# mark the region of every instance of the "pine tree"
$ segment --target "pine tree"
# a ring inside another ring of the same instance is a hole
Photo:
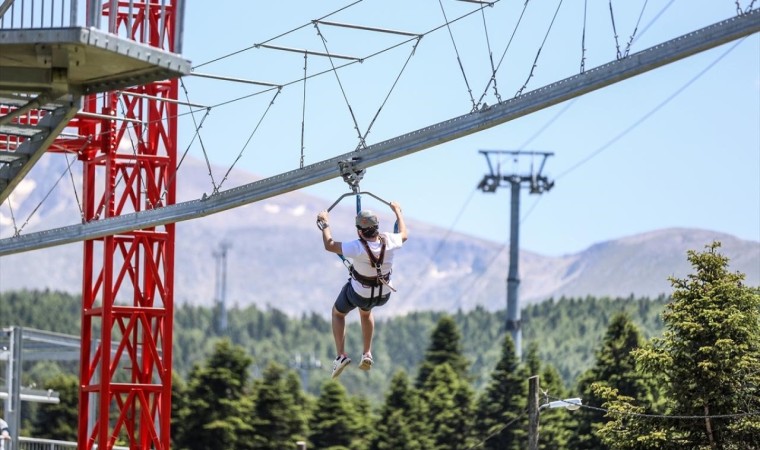
[[[422,405],[418,394],[415,389],[411,387],[408,377],[404,371],[398,371],[392,378],[386,398],[375,427],[375,436],[370,445],[370,450],[426,450],[433,446],[429,439],[425,424]]]
[[[311,434],[310,438],[313,448],[324,449],[353,449],[356,441],[360,439],[358,433],[359,429],[354,416],[355,412],[342,385],[333,380],[328,380],[322,387],[311,422]]]
[[[79,380],[73,375],[58,374],[46,382],[46,387],[59,392],[60,403],[40,405],[34,418],[33,425],[33,435],[42,438],[67,441],[77,441],[78,410],[77,412]]]
[[[213,448],[235,449],[244,448],[247,442],[243,437],[251,435],[251,429],[247,423],[251,412],[250,401],[245,397],[248,378],[248,368],[252,361],[241,347],[234,346],[226,339],[217,343],[212,354],[204,367],[196,367],[189,376],[186,405],[179,413],[179,420],[183,422],[175,441],[179,448],[189,450]]]
[[[601,408],[604,400],[598,396],[592,387],[595,383],[616,389],[620,394],[633,398],[639,404],[655,405],[657,400],[656,389],[652,377],[637,370],[633,352],[642,346],[644,341],[638,329],[626,313],[620,313],[613,316],[600,346],[597,350],[595,365],[581,376],[578,383],[578,389],[584,404],[596,408]],[[592,450],[609,448],[598,437],[598,430],[606,421],[603,412],[589,408],[582,408],[573,414],[578,422],[577,432],[571,439],[571,448]]]
[[[424,359],[420,367],[415,387],[419,388],[423,386],[435,368],[442,364],[449,364],[452,369],[459,375],[463,377],[467,377],[469,363],[462,353],[461,340],[461,335],[453,318],[447,315],[443,315],[439,320],[435,328],[432,333],[430,345],[426,351]]]
[[[257,381],[254,385],[255,396],[253,402],[253,416],[251,420],[254,448],[262,450],[278,450],[284,448],[294,448],[297,441],[305,438],[306,426],[306,418],[302,413],[301,408],[297,403],[295,394],[300,391],[300,385],[295,392],[293,386],[289,386],[285,368],[276,363],[272,363],[265,369],[262,379]]]
[[[744,275],[727,271],[728,259],[718,253],[719,243],[715,241],[703,252],[688,251],[688,258],[695,271],[684,279],[670,278],[674,288],[673,299],[663,315],[666,330],[662,338],[655,339],[644,348],[635,352],[637,361],[645,372],[662,374],[669,415],[704,417],[692,420],[659,420],[615,414],[613,419],[600,430],[603,440],[614,449],[672,448],[717,449],[760,449],[760,392],[760,291],[742,285]],[[636,412],[629,398],[614,400],[614,392],[607,392],[611,409]]]
[[[505,334],[502,346],[501,357],[491,375],[490,381],[477,403],[477,432],[485,439],[484,446],[485,450],[508,449],[521,449],[521,443],[525,436],[525,428],[520,427],[518,419],[524,415],[526,404],[526,394],[523,386],[525,381],[521,374],[519,362],[516,356],[513,340],[509,334]]]
[[[473,392],[467,381],[461,377],[447,362],[435,367],[422,388],[430,430],[430,436],[434,444],[432,448],[437,449],[464,449],[473,443],[473,427],[472,418],[474,410],[473,403]]]

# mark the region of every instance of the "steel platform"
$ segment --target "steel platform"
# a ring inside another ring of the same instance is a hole
[[[89,94],[114,90],[187,75],[191,69],[190,62],[178,54],[168,52],[92,28],[76,26],[66,28],[10,29],[0,30],[0,91],[11,92],[48,92],[82,94]]]

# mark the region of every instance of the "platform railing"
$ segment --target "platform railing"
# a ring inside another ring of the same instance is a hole
[[[39,29],[62,28],[81,26],[95,28],[115,34],[117,14],[104,15],[104,11],[117,11],[125,17],[126,25],[125,30],[140,29],[145,34],[152,26],[161,31],[160,42],[165,42],[164,30],[168,28],[163,25],[168,20],[174,20],[174,30],[175,53],[181,53],[185,0],[151,2],[128,0],[91,1],[81,0],[0,0],[0,30]],[[151,18],[158,18],[154,23]],[[169,14],[176,15],[174,19]]]
[[[0,29],[29,29],[62,28],[76,26],[79,0],[2,0],[0,4]]]

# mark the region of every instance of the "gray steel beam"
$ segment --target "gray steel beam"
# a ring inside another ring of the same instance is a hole
[[[221,192],[212,196],[155,209],[123,215],[113,218],[48,230],[0,240],[0,256],[102,237],[202,217],[259,201],[341,176],[337,162],[356,157],[361,158],[356,164],[357,169],[363,169],[395,159],[487,129],[568,100],[735,40],[760,32],[760,8],[748,13],[725,20],[639,52],[489,107],[378,143],[361,150],[351,152],[298,169]]]

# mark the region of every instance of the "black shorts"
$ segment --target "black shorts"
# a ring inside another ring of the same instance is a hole
[[[346,314],[357,307],[365,311],[368,311],[375,307],[384,305],[388,300],[390,296],[390,292],[379,297],[367,298],[360,296],[351,286],[350,279],[343,287],[336,300],[334,306],[341,314]]]

